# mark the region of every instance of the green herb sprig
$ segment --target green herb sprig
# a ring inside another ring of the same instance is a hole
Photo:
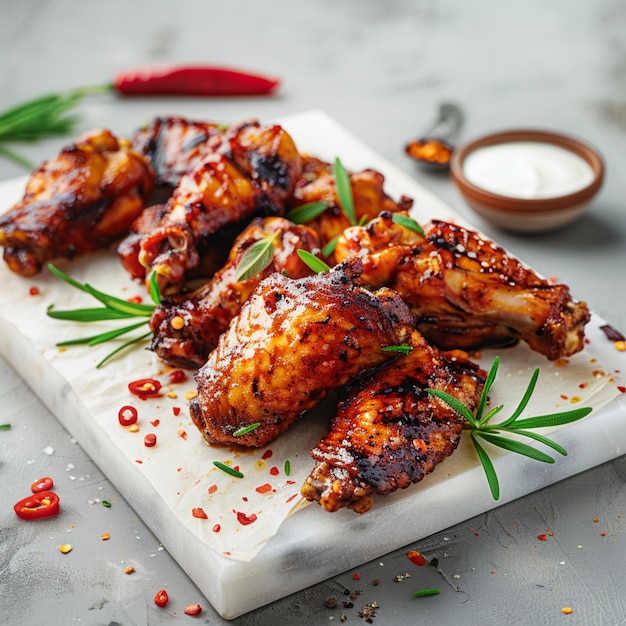
[[[91,322],[138,318],[142,318],[142,321],[91,336],[64,341],[55,344],[59,347],[82,345],[94,346],[115,339],[140,328],[148,323],[156,305],[160,304],[161,296],[155,273],[150,276],[149,289],[154,305],[129,302],[98,290],[87,283],[81,283],[67,275],[50,263],[47,267],[54,275],[73,287],[89,294],[105,306],[94,308],[84,308],[68,310],[56,310],[52,304],[47,308],[47,315],[55,319],[86,323]],[[148,332],[139,336],[134,337],[125,342],[103,358],[95,367],[99,368],[115,355],[129,347],[150,337],[152,333]]]
[[[540,450],[514,439],[501,436],[500,433],[527,437],[545,445],[566,457],[567,451],[555,441],[528,429],[542,428],[562,425],[582,419],[593,410],[589,406],[567,411],[521,419],[521,414],[525,409],[534,391],[539,375],[539,368],[534,370],[524,395],[512,415],[502,422],[491,424],[491,419],[502,410],[504,405],[498,405],[485,413],[489,392],[495,380],[500,360],[496,357],[491,366],[475,412],[473,412],[455,397],[443,391],[429,388],[425,391],[441,399],[460,415],[469,423],[471,439],[485,473],[494,501],[500,498],[500,488],[498,478],[493,464],[485,449],[479,441],[481,439],[500,448],[546,463],[555,463],[554,458]]]
[[[33,142],[47,137],[67,135],[74,131],[79,118],[67,114],[86,95],[110,91],[111,85],[82,88],[60,93],[45,95],[10,108],[0,113],[0,154],[29,169],[34,169],[33,164],[23,157],[5,146],[5,142]]]
[[[246,280],[254,276],[268,267],[273,259],[276,240],[282,235],[280,230],[259,239],[248,248],[245,251],[238,263],[235,274],[235,281],[240,282]]]

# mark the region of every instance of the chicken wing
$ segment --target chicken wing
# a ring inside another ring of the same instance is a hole
[[[227,328],[230,322],[238,313],[242,305],[261,281],[274,272],[286,273],[292,279],[301,278],[312,273],[297,254],[298,249],[304,249],[315,254],[321,254],[317,233],[306,226],[296,225],[281,217],[255,218],[237,239],[226,264],[207,284],[191,295],[178,294],[164,300],[155,310],[150,321],[150,327],[153,332],[151,348],[163,360],[173,366],[188,368],[198,368],[206,362],[209,354],[217,345],[219,337]],[[272,260],[266,267],[251,277],[244,280],[236,280],[237,268],[247,250],[255,243],[274,237]]]
[[[570,356],[584,347],[584,329],[591,316],[585,303],[574,301],[566,284],[551,284],[500,247],[473,231],[454,224],[435,220],[426,226],[424,236],[393,223],[391,214],[383,214],[367,226],[347,229],[338,243],[335,254],[338,261],[358,257],[363,261],[363,281],[375,287],[385,285],[397,291],[409,305],[417,318],[417,327],[429,341],[444,349],[460,348],[471,349],[491,345],[507,345],[523,340],[534,350],[553,360]]]
[[[476,407],[487,374],[461,356],[442,352],[430,346],[416,330],[411,337],[412,352],[382,366],[373,374],[362,377],[344,394],[328,434],[311,452],[316,463],[301,490],[303,496],[332,512],[346,506],[361,514],[372,508],[372,494],[385,495],[419,482],[456,449],[461,436],[464,420],[446,404],[425,392],[427,388],[438,389],[454,396],[472,410]]]
[[[154,271],[163,293],[179,291],[187,275],[199,267],[201,256],[200,251],[209,237],[228,225],[238,223],[241,230],[256,214],[280,215],[284,212],[286,199],[290,196],[301,169],[300,157],[291,137],[278,125],[261,125],[257,122],[247,122],[230,128],[222,137],[219,150],[208,154],[194,170],[184,176],[165,206],[155,209],[149,219],[143,219],[134,224],[128,239],[118,249],[124,265],[134,277],[142,267],[144,276]]]
[[[393,292],[385,288],[374,294],[354,284],[360,268],[358,262],[312,276],[295,280],[276,273],[262,281],[243,306],[197,375],[198,395],[191,403],[191,417],[206,441],[212,444],[236,444],[252,447],[263,446],[275,438],[304,413],[314,407],[326,396],[352,379],[361,371],[385,362],[395,355],[383,347],[401,344],[411,331],[412,317],[404,302]],[[239,437],[234,435],[240,428],[259,423],[257,428]]]
[[[215,151],[220,145],[224,130],[222,125],[215,123],[195,121],[178,116],[156,117],[132,136],[133,149],[146,156],[151,164],[155,173],[155,182],[157,186],[165,185],[176,188],[183,176],[197,167],[207,155]]]
[[[296,183],[291,202],[291,208],[314,202],[325,202],[329,209],[307,224],[318,232],[323,246],[337,237],[343,230],[351,225],[350,220],[342,210],[338,196],[333,165],[317,158],[308,155],[303,157],[302,174]],[[408,211],[413,203],[412,199],[403,195],[397,203],[384,190],[385,177],[380,172],[370,169],[360,171],[349,174],[357,222],[368,221],[376,217],[383,211]]]
[[[4,259],[12,271],[24,276],[31,276],[39,272],[46,261],[62,257],[70,258],[105,247],[123,235],[141,212],[153,188],[153,172],[145,157],[131,149],[129,141],[116,138],[108,129],[90,132],[62,150],[58,156],[43,163],[29,178],[22,200],[0,218],[0,246],[4,246]]]

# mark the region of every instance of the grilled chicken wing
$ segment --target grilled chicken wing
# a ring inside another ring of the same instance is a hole
[[[134,277],[142,267],[144,276],[152,271],[156,272],[159,286],[164,293],[178,291],[188,273],[198,268],[200,261],[200,250],[210,236],[230,224],[239,223],[242,229],[255,214],[282,214],[301,168],[300,156],[290,136],[279,125],[261,125],[257,122],[248,122],[230,128],[222,137],[219,150],[208,154],[193,171],[185,175],[164,208],[157,208],[148,220],[140,220],[133,228],[129,237],[118,249],[124,265]],[[145,231],[147,221],[150,230]]]
[[[417,327],[429,341],[444,349],[458,348],[471,349],[488,345],[504,345],[523,340],[534,350],[553,360],[569,356],[581,350],[584,344],[584,328],[591,316],[585,303],[574,301],[567,286],[562,284],[552,284],[538,275],[500,247],[471,230],[450,223],[435,221],[426,226],[424,237],[392,222],[392,214],[383,214],[368,226],[347,229],[338,243],[335,253],[338,262],[358,256],[363,262],[363,281],[375,287],[385,285],[397,291],[407,302],[418,319]]]
[[[409,354],[382,366],[375,372],[359,379],[342,398],[328,434],[311,452],[316,463],[302,488],[302,495],[310,501],[316,501],[329,512],[346,506],[362,514],[371,508],[374,494],[385,495],[420,481],[457,448],[461,435],[464,420],[446,404],[425,392],[428,387],[449,393],[473,410],[478,403],[486,373],[459,355],[444,353],[430,346],[416,330],[411,337],[412,350]]]
[[[157,117],[133,135],[132,144],[134,149],[147,157],[155,172],[155,182],[157,186],[166,185],[173,188],[177,186],[184,175],[196,168],[208,155],[216,150],[220,145],[224,129],[220,124],[188,120],[182,117],[171,116],[169,117]]]
[[[292,208],[314,202],[325,202],[329,209],[307,224],[318,232],[323,246],[337,237],[343,230],[351,225],[350,220],[342,210],[339,202],[333,166],[315,157],[303,156],[302,174],[296,183],[291,204]],[[354,204],[356,221],[368,221],[376,217],[383,211],[408,211],[413,204],[413,200],[403,195],[397,203],[384,192],[384,175],[370,168],[362,171],[349,174]]]
[[[253,447],[265,445],[275,438],[304,413],[318,404],[325,396],[348,382],[361,371],[389,360],[394,354],[382,349],[386,346],[401,344],[411,331],[412,315],[397,294],[385,288],[374,294],[354,284],[360,266],[359,262],[293,281],[278,272],[263,280],[245,303],[197,375],[198,395],[191,403],[191,417],[208,443],[215,444],[237,444]],[[233,435],[238,429],[258,423],[257,428],[239,437]]]
[[[209,354],[217,345],[219,338],[261,280],[275,272],[284,272],[292,279],[301,278],[312,273],[297,254],[298,249],[304,249],[315,254],[320,255],[318,234],[306,226],[296,225],[281,217],[255,218],[237,238],[226,264],[207,284],[191,295],[178,294],[164,300],[155,310],[150,321],[150,327],[153,332],[151,347],[162,360],[174,366],[190,368],[198,368],[206,362]],[[272,260],[266,267],[251,277],[240,281],[236,280],[237,269],[246,251],[257,242],[274,237]]]
[[[145,201],[153,190],[153,172],[145,157],[132,150],[128,141],[117,138],[108,130],[97,130],[85,135],[61,151],[58,156],[43,163],[30,177],[22,200],[0,218],[0,245],[4,247],[4,258],[11,270],[24,276],[30,276],[39,272],[46,261],[62,257],[69,258],[107,246],[126,232],[143,209]]]

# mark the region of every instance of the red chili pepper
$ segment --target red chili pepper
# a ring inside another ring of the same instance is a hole
[[[130,405],[126,405],[121,407],[118,413],[118,420],[121,426],[129,426],[136,423],[138,420],[138,412],[136,408]]]
[[[128,69],[117,74],[113,83],[113,88],[122,95],[171,95],[206,96],[268,95],[278,87],[280,81],[274,78],[228,68],[197,65],[199,66],[153,66]]]
[[[54,483],[52,478],[48,477],[42,477],[36,481],[31,485],[31,489],[32,493],[39,493],[44,491],[48,491],[53,488]]]
[[[140,380],[133,381],[128,384],[128,388],[131,393],[143,399],[150,397],[158,396],[161,388],[161,384],[158,380],[152,379],[138,379]]]
[[[162,589],[155,594],[154,601],[158,607],[163,608],[167,606],[169,599],[168,595],[166,590]]]
[[[28,520],[32,520],[46,518],[54,516],[58,514],[60,509],[60,504],[59,497],[53,491],[41,491],[25,498],[15,504],[14,507],[15,512],[21,519]]]

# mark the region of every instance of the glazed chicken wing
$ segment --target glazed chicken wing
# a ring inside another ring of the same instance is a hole
[[[200,251],[209,237],[228,225],[240,224],[242,229],[256,214],[280,215],[284,212],[286,199],[290,196],[301,167],[299,155],[291,137],[279,126],[249,122],[232,127],[224,133],[218,151],[208,154],[193,171],[185,175],[165,206],[155,209],[148,220],[142,219],[135,224],[128,238],[118,249],[124,266],[134,276],[143,269],[143,277],[154,271],[163,293],[179,291],[188,273],[198,268],[201,260]]]
[[[281,217],[255,218],[237,238],[226,264],[207,284],[191,295],[178,294],[164,300],[155,310],[150,321],[150,327],[153,333],[151,347],[161,359],[173,366],[189,368],[198,368],[206,362],[209,354],[217,345],[219,337],[227,328],[230,322],[238,313],[242,305],[261,281],[274,272],[284,272],[292,279],[305,277],[312,273],[297,254],[298,249],[303,249],[315,254],[320,255],[319,242],[316,232],[306,226],[296,225]],[[257,242],[273,238],[272,262],[253,276],[243,280],[236,280],[237,269],[246,251]]]
[[[169,117],[157,117],[133,135],[132,144],[134,149],[147,157],[155,173],[155,182],[157,186],[166,185],[173,188],[178,186],[182,177],[194,169],[211,153],[219,147],[224,129],[220,124],[188,120],[182,117],[171,116]]]
[[[323,246],[337,237],[343,230],[352,224],[341,208],[338,196],[333,165],[311,156],[303,156],[302,174],[296,183],[291,204],[292,208],[314,202],[323,202],[328,204],[329,209],[307,224],[318,232]],[[371,220],[383,212],[409,211],[414,201],[403,195],[397,203],[384,190],[384,177],[381,173],[371,169],[366,169],[362,171],[349,174],[357,222]]]
[[[197,375],[198,395],[191,403],[191,417],[208,443],[215,444],[236,444],[252,447],[263,446],[275,438],[304,413],[318,404],[325,396],[348,382],[363,370],[385,362],[395,354],[382,348],[402,343],[411,331],[412,315],[397,294],[385,289],[373,294],[353,283],[361,265],[357,263],[296,280],[275,273],[262,281],[243,306]],[[257,428],[239,437],[233,435],[238,429],[258,423]]]
[[[70,258],[105,247],[124,234],[141,212],[153,188],[153,172],[145,157],[132,150],[128,141],[117,138],[106,129],[85,134],[73,144],[63,149],[58,156],[43,163],[30,177],[22,200],[6,213],[0,216],[0,245],[4,247],[4,258],[11,270],[23,276],[31,276],[37,273],[47,261],[62,257]]]
[[[411,337],[412,352],[382,366],[372,374],[359,379],[342,398],[328,434],[311,452],[316,464],[302,487],[302,495],[310,501],[316,501],[329,512],[346,506],[361,514],[370,509],[373,501],[372,494],[386,495],[420,481],[456,449],[460,439],[464,420],[446,404],[425,392],[427,388],[438,389],[454,396],[472,410],[476,407],[487,374],[461,356],[442,352],[430,346],[416,330]]]
[[[591,316],[585,303],[574,301],[567,286],[562,284],[552,284],[538,275],[500,247],[471,230],[453,224],[435,220],[425,227],[424,236],[393,223],[391,214],[384,214],[367,226],[347,229],[338,243],[335,253],[338,261],[358,257],[363,261],[363,281],[375,287],[385,285],[397,291],[409,305],[418,320],[417,327],[427,339],[443,349],[461,348],[470,349],[490,345],[504,345],[523,340],[534,350],[553,360],[569,356],[581,350],[584,344],[584,328]]]

